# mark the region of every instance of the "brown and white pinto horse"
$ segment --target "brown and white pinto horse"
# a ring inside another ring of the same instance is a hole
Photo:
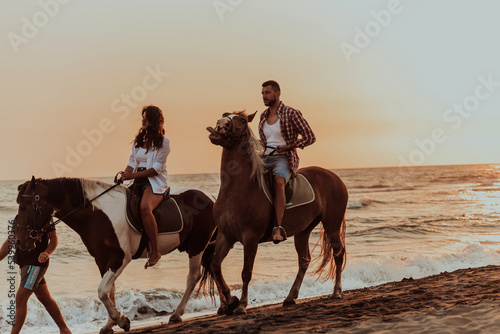
[[[88,202],[112,186],[100,181],[73,178],[39,179],[33,178],[20,186],[17,200],[19,204],[17,220],[17,246],[23,249],[33,249],[35,241],[41,230],[51,222],[52,216],[63,218],[67,225],[79,234],[89,253],[93,256],[102,276],[102,280],[98,288],[98,296],[105,306],[109,316],[109,322],[101,329],[100,333],[113,333],[113,326],[118,325],[126,331],[130,329],[130,320],[118,311],[115,304],[115,281],[132,259],[139,246],[141,236],[130,227],[126,219],[126,188],[117,186],[90,203]],[[178,204],[183,215],[184,227],[180,233],[159,235],[159,247],[162,254],[167,254],[176,249],[187,252],[189,256],[189,271],[185,293],[180,303],[171,317],[170,322],[179,322],[192,292],[202,276],[202,264],[205,269],[210,266],[206,259],[213,255],[213,246],[207,247],[216,227],[212,217],[213,198],[200,190],[192,189],[185,189],[179,192],[174,189],[171,194]],[[202,283],[208,282],[205,275]],[[146,258],[145,251],[141,257]]]
[[[218,121],[215,129],[208,127],[209,137],[212,143],[223,147],[221,167],[221,186],[214,208],[214,216],[218,229],[214,259],[212,263],[212,269],[221,298],[221,307],[218,314],[245,313],[248,302],[248,286],[251,279],[254,262],[259,242],[272,242],[270,227],[275,212],[263,191],[262,186],[264,169],[261,157],[262,147],[259,140],[254,137],[248,125],[253,119],[256,113],[247,116],[245,112],[224,113]],[[318,167],[307,167],[297,171],[305,176],[314,189],[315,200],[309,204],[287,209],[282,224],[289,236],[294,236],[295,247],[298,255],[299,268],[297,276],[283,305],[294,304],[298,295],[301,284],[311,259],[309,247],[309,237],[311,232],[321,221],[323,226],[320,236],[321,244],[320,264],[316,272],[325,279],[336,279],[332,296],[336,298],[342,297],[341,274],[345,266],[346,251],[345,244],[345,213],[348,201],[348,193],[346,187],[340,178],[332,172]],[[222,275],[221,263],[237,240],[244,246],[244,263],[242,273],[243,282],[241,300],[231,296],[231,292]],[[274,246],[278,255],[280,246]]]

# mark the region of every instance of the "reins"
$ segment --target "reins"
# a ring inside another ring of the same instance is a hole
[[[271,153],[269,154],[268,155],[268,156],[272,156],[276,151],[276,147],[273,147],[265,145],[264,147],[267,149],[267,148],[272,149]]]
[[[52,220],[54,215],[51,215],[50,222],[44,226],[39,231],[35,229],[30,230],[29,233],[30,238],[37,240],[46,232],[51,228],[52,228],[63,220],[81,209],[82,209],[95,200],[124,182],[121,178],[122,177],[118,178],[119,175],[123,174],[122,170],[115,175],[114,182],[115,184],[101,193],[90,200],[85,202],[81,207],[76,208],[54,222]],[[40,198],[36,193],[33,199],[37,212],[39,208],[41,213],[42,212],[40,207],[39,207],[38,202]],[[28,195],[22,195],[22,197],[31,197]]]

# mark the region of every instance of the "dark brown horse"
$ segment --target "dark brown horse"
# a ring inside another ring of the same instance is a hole
[[[213,213],[218,229],[215,253],[212,263],[212,269],[221,298],[221,307],[218,313],[245,313],[248,302],[248,286],[252,276],[252,271],[259,242],[272,241],[269,226],[273,220],[274,210],[263,191],[262,186],[264,169],[261,157],[262,147],[259,140],[254,137],[248,125],[253,119],[255,114],[247,116],[244,112],[224,113],[215,128],[206,128],[210,133],[209,137],[212,143],[223,147],[221,167],[221,185]],[[317,167],[301,168],[298,173],[303,174],[312,186],[315,194],[315,200],[309,204],[287,209],[284,215],[283,226],[289,236],[294,236],[294,243],[298,256],[299,270],[290,292],[285,300],[284,305],[295,303],[303,279],[310,262],[309,237],[312,230],[321,222],[323,226],[320,236],[321,244],[320,264],[316,272],[325,279],[336,279],[332,297],[342,297],[341,274],[345,266],[346,253],[345,242],[345,213],[348,201],[347,189],[341,179],[331,171]],[[241,300],[231,296],[231,292],[222,275],[221,264],[236,241],[241,242],[244,248],[244,264],[242,274],[243,282]],[[280,246],[274,246],[278,255]]]
[[[109,315],[109,320],[99,333],[113,333],[112,327],[117,324],[127,332],[130,327],[130,320],[118,311],[115,304],[115,281],[132,259],[138,248],[142,236],[130,227],[125,216],[127,202],[126,197],[126,188],[117,186],[91,202],[95,197],[109,189],[111,185],[99,181],[63,178],[45,180],[33,178],[19,187],[18,199],[19,207],[17,222],[17,244],[22,249],[33,249],[35,241],[51,221],[52,216],[62,218],[67,225],[79,234],[89,253],[93,256],[102,276],[102,280],[98,288],[98,296],[105,306]],[[183,216],[184,227],[180,233],[159,235],[159,247],[162,254],[167,254],[176,249],[187,252],[189,257],[189,272],[184,296],[170,319],[171,323],[180,321],[191,294],[202,276],[202,264],[205,270],[211,266],[207,261],[213,254],[213,246],[207,246],[215,230],[215,224],[212,217],[213,198],[199,190],[193,189],[185,189],[181,191],[172,191],[171,195],[177,203]],[[210,282],[210,277],[204,275],[203,283]],[[146,258],[146,250],[141,257]]]

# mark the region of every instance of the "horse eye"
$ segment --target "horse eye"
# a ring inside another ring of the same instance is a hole
[[[244,124],[247,122],[245,121],[247,120],[243,119],[240,121]]]

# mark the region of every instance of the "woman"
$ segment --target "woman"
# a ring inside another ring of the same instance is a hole
[[[153,214],[153,210],[161,203],[169,189],[167,182],[166,160],[170,150],[169,140],[164,136],[165,132],[164,127],[164,118],[162,112],[157,106],[145,106],[142,110],[142,126],[134,140],[130,157],[129,162],[122,175],[122,180],[134,180],[132,188],[136,193],[143,194],[140,206],[140,211],[145,231],[150,241],[151,249],[148,260],[145,265],[145,270],[149,266],[153,266],[160,260],[161,256],[158,245],[158,233],[156,220]]]

